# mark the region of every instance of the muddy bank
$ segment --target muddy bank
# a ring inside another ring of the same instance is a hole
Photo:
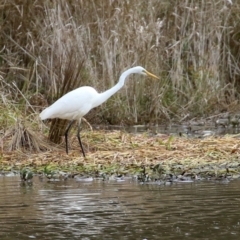
[[[22,168],[28,168],[35,173],[43,174],[46,167],[52,171],[60,171],[64,172],[70,177],[75,175],[108,178],[111,176],[135,176],[141,181],[178,181],[206,179],[234,179],[240,177],[240,140],[237,135],[216,136],[212,136],[201,139],[173,136],[158,134],[154,136],[150,136],[146,133],[137,135],[120,131],[114,131],[110,132],[106,131],[83,131],[82,138],[86,151],[87,157],[83,158],[78,145],[77,139],[71,138],[71,149],[69,155],[65,154],[64,142],[60,147],[45,152],[33,153],[17,151],[8,152],[4,151],[1,153],[0,166],[1,173],[12,172],[18,173]]]

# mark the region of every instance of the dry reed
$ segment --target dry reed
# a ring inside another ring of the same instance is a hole
[[[94,86],[97,90],[102,91],[114,85],[122,71],[132,66],[141,65],[161,77],[159,82],[134,76],[126,83],[127,86],[103,105],[90,113],[87,117],[91,123],[129,124],[138,123],[160,123],[167,120],[176,121],[197,116],[204,116],[217,112],[238,110],[239,96],[239,42],[238,35],[240,24],[238,13],[240,8],[240,0],[232,2],[224,0],[216,1],[204,0],[200,1],[190,0],[163,1],[153,0],[147,2],[134,0],[126,1],[100,1],[42,0],[32,1],[10,0],[1,4],[0,11],[1,15],[0,52],[0,89],[2,96],[6,96],[10,105],[18,103],[23,115],[28,114],[29,100],[32,95],[40,93],[44,95],[49,104],[56,100],[59,96],[74,87],[85,85]],[[74,83],[64,90],[64,83],[69,76]],[[69,67],[69,62],[74,63],[76,68]]]

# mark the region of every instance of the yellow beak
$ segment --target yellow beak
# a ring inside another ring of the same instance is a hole
[[[145,71],[146,74],[151,77],[159,80],[160,78],[153,74],[147,71]]]

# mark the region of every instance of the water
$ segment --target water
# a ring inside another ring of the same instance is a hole
[[[240,181],[236,180],[226,183],[218,183],[209,181],[194,183],[185,183],[169,185],[144,185],[132,180],[104,182],[96,179],[92,182],[76,182],[73,178],[63,182],[53,182],[41,181],[35,176],[32,185],[20,183],[19,177],[0,177],[0,223],[1,227],[0,240],[51,239],[139,239],[216,239],[221,240],[240,239]]]
[[[124,126],[113,125],[95,126],[93,124],[93,128],[98,130],[101,129],[112,131],[113,130],[124,130],[124,131],[136,134],[140,134],[148,132],[151,135],[155,135],[159,133],[162,134],[167,134],[192,137],[196,137],[198,138],[210,136],[220,136],[228,134],[239,134],[240,132],[240,127],[239,125],[235,127],[231,126],[225,126],[227,127],[220,126],[216,126],[213,124],[200,125],[183,124],[179,124],[173,125],[169,124],[169,125],[150,126],[144,125],[136,125],[124,127]]]

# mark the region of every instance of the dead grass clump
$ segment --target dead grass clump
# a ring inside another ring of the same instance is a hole
[[[1,139],[3,143],[5,142],[9,142],[9,144],[8,151],[23,150],[32,152],[36,152],[45,151],[50,149],[49,143],[43,140],[39,134],[34,131],[29,128],[31,127],[26,127],[21,121],[17,121],[14,127],[13,127],[6,131],[2,139]]]

